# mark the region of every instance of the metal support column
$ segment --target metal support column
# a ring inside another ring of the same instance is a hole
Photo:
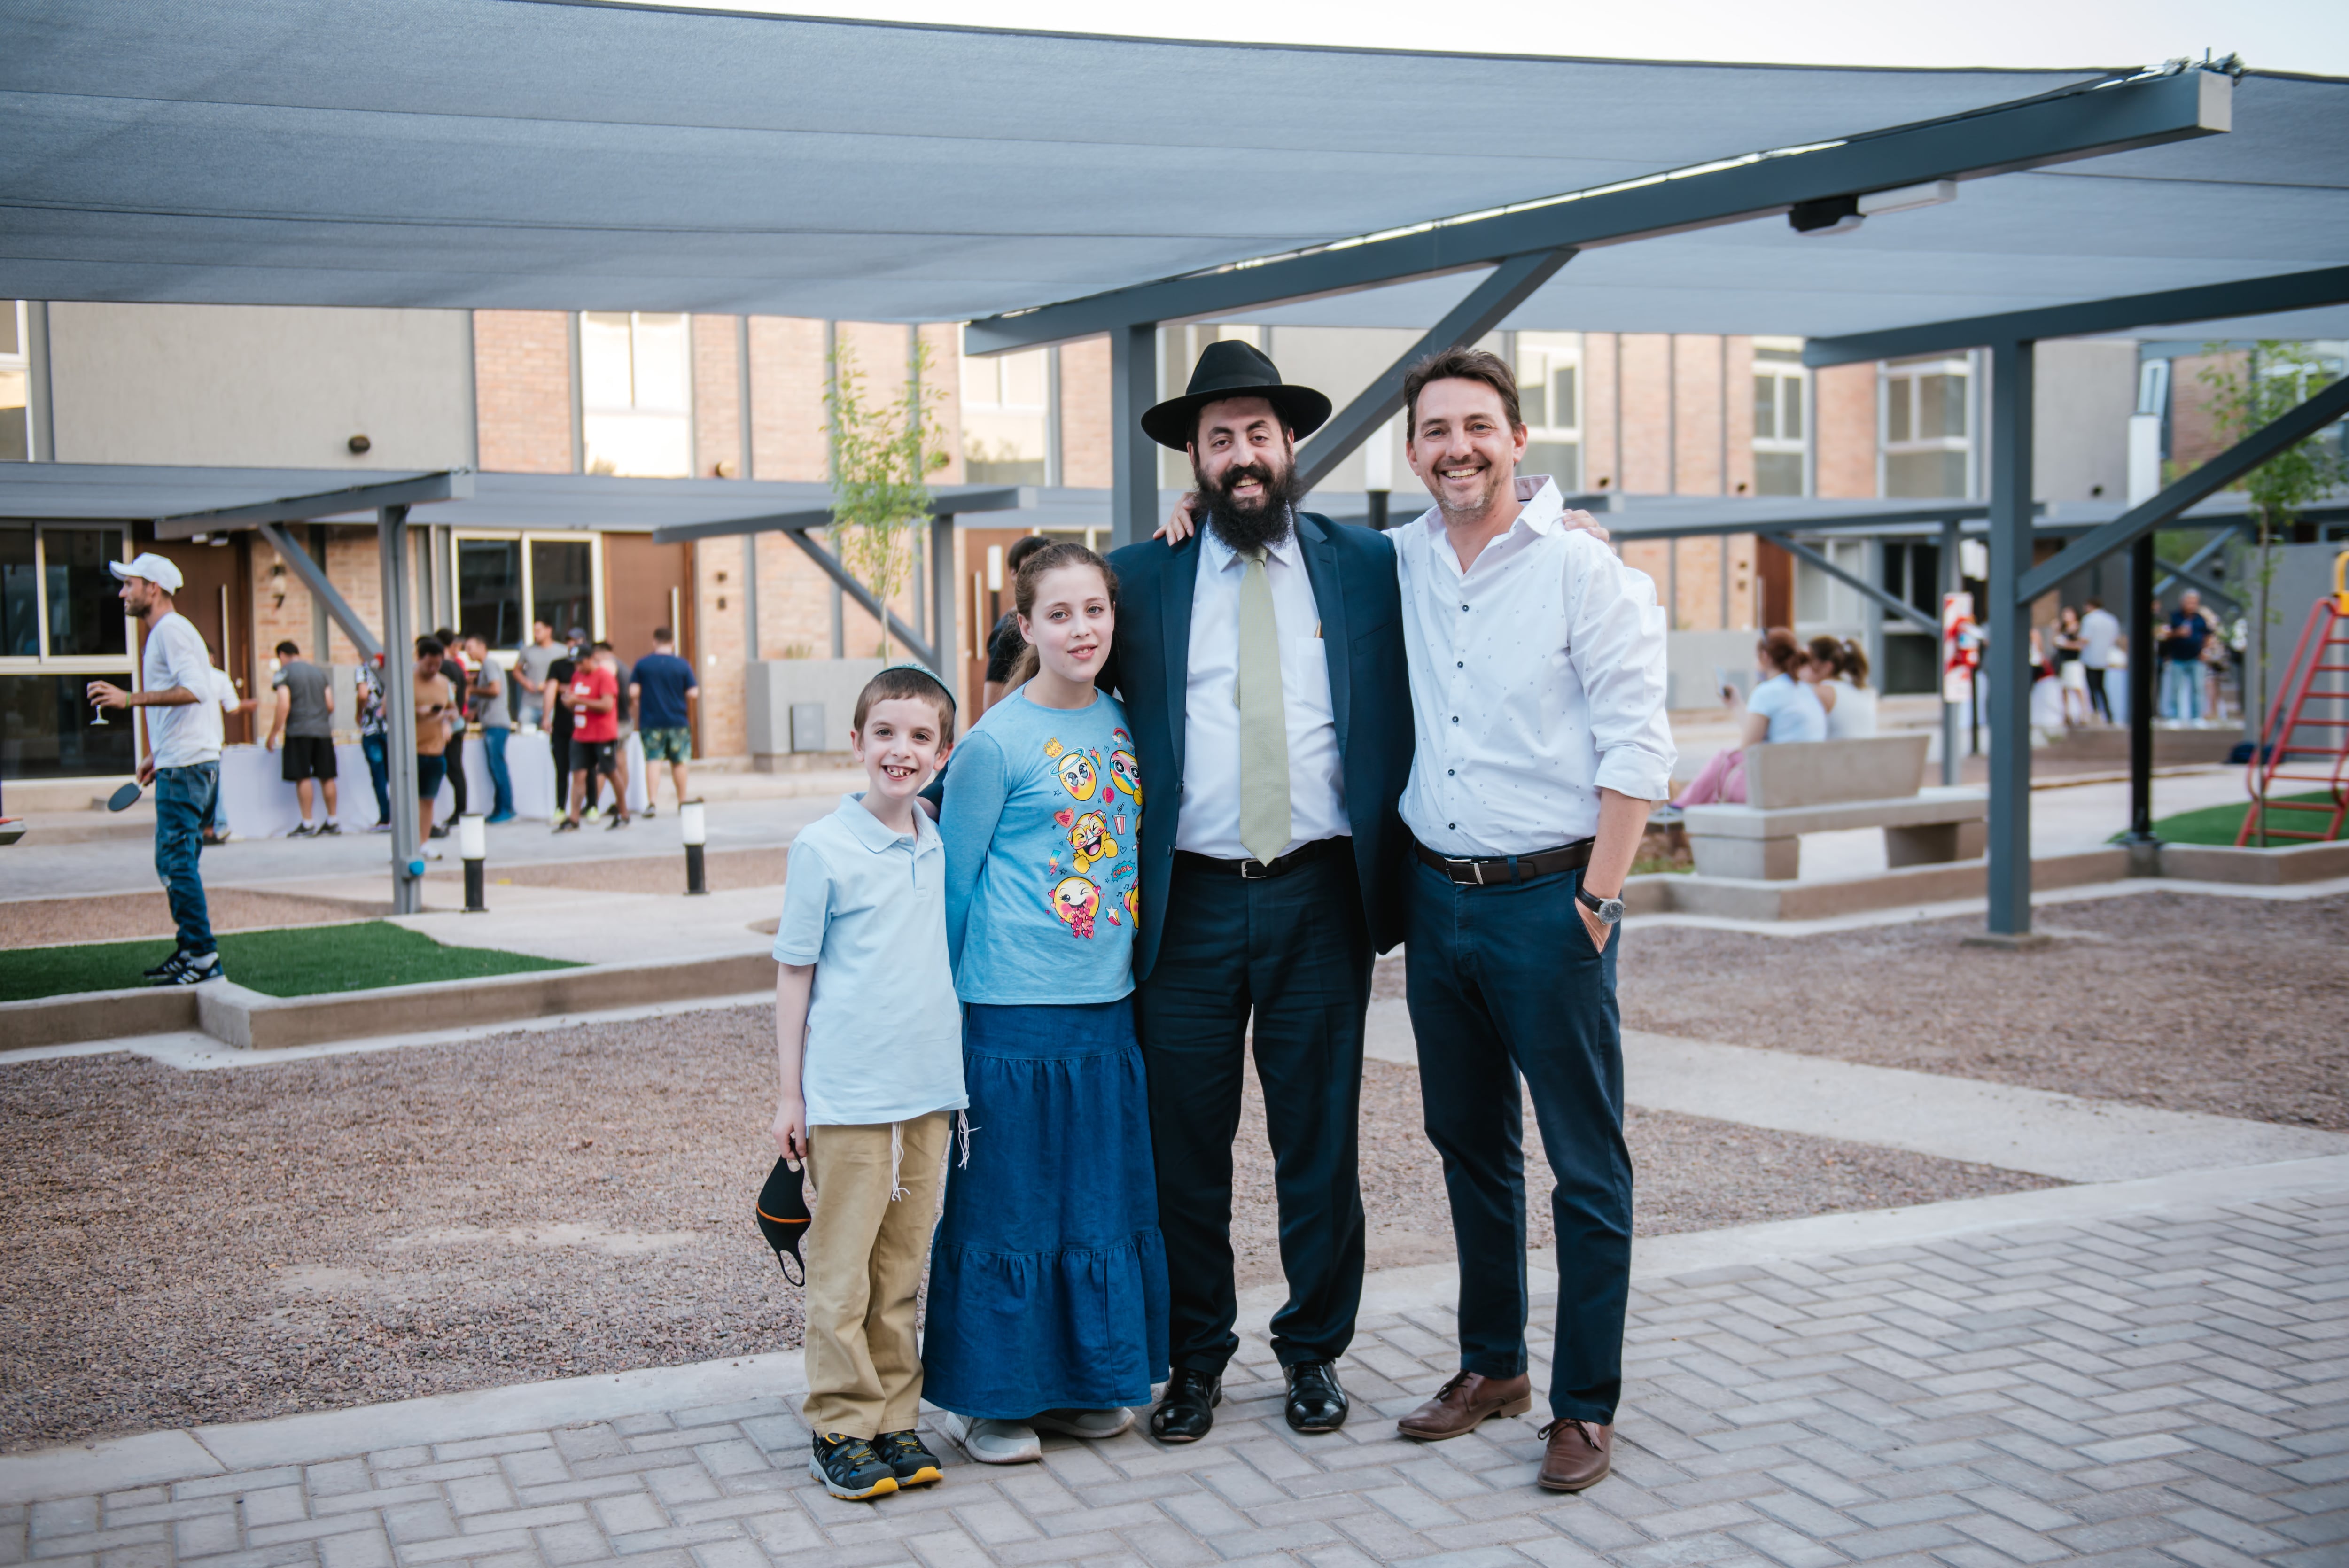
[[[1989,541],[1987,699],[1991,727],[1988,849],[1989,878],[1988,931],[1993,938],[2025,939],[2031,932],[2029,665],[2028,605],[2020,586],[2032,562],[2033,343],[2026,339],[1993,345],[1990,427]]]
[[[1158,526],[1157,448],[1138,425],[1141,415],[1158,400],[1157,325],[1142,323],[1115,329],[1109,334],[1112,354],[1112,548],[1147,540]]]
[[[1958,705],[1948,698],[1946,677],[1941,669],[1942,653],[1938,624],[1932,658],[1937,689],[1942,699],[1940,720],[1941,749],[1941,782],[1944,787],[1955,787],[1961,780],[1960,714]],[[1942,597],[1962,589],[1960,563],[1961,525],[1957,519],[1944,519],[1941,527],[1938,577]]]
[[[421,845],[419,841],[419,791],[413,647],[412,581],[409,573],[408,506],[380,508],[378,514],[381,595],[385,620],[383,676],[388,780],[393,913],[412,914],[421,910]]]
[[[938,515],[932,519],[929,532],[931,641],[936,658],[933,668],[951,692],[957,687],[957,595],[955,561],[955,518],[951,515]]]
[[[2159,666],[2155,636],[2155,537],[2150,531],[2133,542],[2128,583],[2127,696],[2130,767],[2130,820],[2127,838],[2132,875],[2158,875],[2158,841],[2152,830],[2153,729]]]

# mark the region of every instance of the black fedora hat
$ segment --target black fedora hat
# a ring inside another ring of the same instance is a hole
[[[1198,411],[1208,403],[1238,397],[1262,397],[1270,402],[1296,438],[1301,438],[1324,425],[1333,410],[1330,398],[1315,389],[1283,383],[1275,364],[1260,350],[1241,339],[1220,339],[1208,345],[1195,364],[1185,395],[1154,405],[1141,417],[1143,430],[1160,445],[1184,451],[1195,434]]]

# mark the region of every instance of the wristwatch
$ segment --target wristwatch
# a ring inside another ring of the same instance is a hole
[[[1624,912],[1624,904],[1620,897],[1600,898],[1593,894],[1585,887],[1577,886],[1576,895],[1579,903],[1592,913],[1600,923],[1610,926],[1619,923]]]

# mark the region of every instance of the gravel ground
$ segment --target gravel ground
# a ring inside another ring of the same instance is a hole
[[[176,927],[160,888],[151,892],[0,903],[0,948],[119,941],[172,935]],[[389,903],[372,903],[229,888],[208,888],[206,903],[214,931],[241,931],[270,927],[340,923],[389,914]]]
[[[21,1063],[0,1070],[0,1449],[690,1360],[798,1344],[797,1299],[754,1234],[748,1206],[770,1162],[771,1015],[751,1008],[186,1075],[130,1056]],[[2044,1185],[2012,1172],[1674,1116],[1634,1114],[1629,1134],[1640,1173],[1640,1231],[1650,1234]],[[1439,1167],[1420,1131],[1413,1069],[1372,1061],[1365,1077],[1362,1158],[1375,1267],[1433,1261],[1451,1255]],[[1236,1245],[1245,1283],[1278,1279],[1268,1153],[1253,1090],[1240,1144]],[[1537,1204],[1534,1242],[1548,1240],[1546,1205]]]
[[[1795,938],[1665,926],[1633,931],[1622,960],[1619,992],[1626,1026],[1713,1041],[1794,1051],[2179,1109],[2349,1131],[2349,896],[2276,901],[2155,892],[2060,904],[2039,912],[2040,928],[2070,936],[2041,950],[2017,953],[1961,945],[1979,916]],[[1400,968],[1381,963],[1381,988],[1399,994]]]

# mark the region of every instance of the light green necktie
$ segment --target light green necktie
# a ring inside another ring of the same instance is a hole
[[[1251,857],[1262,862],[1273,861],[1287,847],[1292,835],[1288,753],[1277,623],[1263,550],[1241,555],[1245,564],[1239,596],[1236,701],[1239,710],[1240,840]]]

